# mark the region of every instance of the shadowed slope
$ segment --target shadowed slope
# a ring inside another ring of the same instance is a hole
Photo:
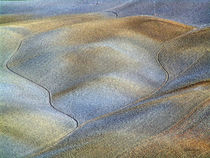
[[[114,7],[112,9],[108,9],[108,11],[111,11],[118,15],[118,17],[132,16],[139,15],[151,15],[169,19],[181,22],[186,24],[193,25],[201,26],[204,25],[209,25],[210,23],[210,18],[209,14],[210,10],[210,4],[208,0],[131,0],[127,2]]]
[[[58,0],[49,0],[45,1],[41,0],[27,0],[17,1],[19,0],[13,1],[3,1],[1,0],[0,3],[0,14],[23,14],[41,16],[53,16],[63,14],[80,14],[85,13],[96,12],[104,10],[120,4],[126,1],[127,0],[119,0],[115,1],[111,0]]]
[[[164,18],[166,18],[177,21],[187,24],[192,24],[200,26],[210,23],[210,18],[209,14],[210,10],[210,4],[208,0],[58,0],[60,1],[54,0],[50,0],[46,1],[40,0],[31,0],[29,1],[22,1],[20,2],[16,1],[8,2],[4,1],[0,1],[0,14],[23,14],[39,16],[53,16],[61,14],[76,14],[81,13],[109,11],[109,13],[113,13],[114,16],[118,15],[120,17],[140,15],[149,15],[158,16]]]
[[[205,28],[190,33],[165,43],[162,51],[159,56],[160,58],[159,59],[166,70],[169,74],[169,80],[168,82],[162,90],[163,91],[168,91],[182,87],[200,82],[209,80],[210,72],[210,61],[209,63],[210,55],[210,28]]]

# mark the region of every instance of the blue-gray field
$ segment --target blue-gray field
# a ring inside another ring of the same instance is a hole
[[[113,158],[117,157],[134,158],[206,158],[210,157],[210,116],[210,4],[209,0],[0,0],[0,158]]]

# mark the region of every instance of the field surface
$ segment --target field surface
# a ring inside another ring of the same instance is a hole
[[[110,158],[114,157],[133,158],[151,158],[155,157],[180,158],[210,158],[210,116],[210,51],[209,2],[205,0],[197,1],[167,1],[161,0],[155,1],[132,1],[120,0],[116,2],[108,1],[87,1],[83,3],[75,0],[71,2],[64,0],[55,6],[55,0],[43,2],[39,0],[31,1],[0,1],[1,10],[0,21],[0,158],[20,158],[24,157],[43,158]]]

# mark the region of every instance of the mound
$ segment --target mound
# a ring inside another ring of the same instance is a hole
[[[165,72],[158,62],[157,57],[158,51],[161,47],[162,42],[166,41],[189,31],[193,29],[193,27],[162,19],[150,17],[128,17],[130,18],[99,20],[76,24],[65,24],[65,27],[42,33],[34,36],[24,41],[16,54],[7,65],[14,71],[45,87],[51,92],[54,105],[61,110],[73,116],[81,123],[104,114],[123,107],[139,99],[142,99],[152,93],[153,93],[163,85],[166,79]],[[163,36],[164,31],[167,35]]]
[[[209,28],[200,29],[168,20],[147,16],[139,16],[120,18],[110,18],[95,14],[86,14],[82,15],[68,15],[8,23],[1,27],[2,40],[4,44],[1,48],[1,72],[4,76],[1,81],[4,92],[1,103],[0,110],[2,114],[0,120],[0,137],[4,140],[0,142],[0,148],[5,149],[0,154],[10,157],[18,156],[39,157],[151,157],[159,156],[172,157],[201,157],[206,157],[209,151],[208,132],[209,127],[208,123],[210,88],[209,80],[210,76]]]
[[[199,30],[190,32],[168,41],[163,44],[164,45],[160,51],[160,57],[159,59],[169,74],[169,79],[160,91],[158,92],[159,96],[145,101],[137,103],[135,107],[129,107],[92,119],[81,125],[79,129],[52,147],[39,151],[36,155],[55,157],[131,157],[208,157],[209,148],[208,133],[208,125],[209,119],[208,115],[210,104],[210,84],[209,80],[210,76],[209,57],[209,28]],[[177,86],[171,86],[171,82],[179,83]],[[180,88],[180,83],[183,84],[184,87]],[[191,81],[196,79],[196,83]],[[170,90],[166,94],[166,90]]]

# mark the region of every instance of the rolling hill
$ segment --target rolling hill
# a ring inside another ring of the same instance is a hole
[[[119,157],[199,157],[203,158],[208,157],[210,152],[209,135],[210,80],[210,27],[205,26],[209,24],[209,4],[207,0],[197,1],[193,0],[187,1],[169,1],[161,0],[153,1],[137,0],[128,2],[123,0],[115,1],[82,1],[53,0],[45,1],[34,0],[19,2],[0,2],[2,9],[0,19],[0,131],[0,157],[7,158],[20,158],[24,157],[43,158],[53,157],[62,158],[74,157],[78,158]],[[90,12],[85,14],[78,13]]]

